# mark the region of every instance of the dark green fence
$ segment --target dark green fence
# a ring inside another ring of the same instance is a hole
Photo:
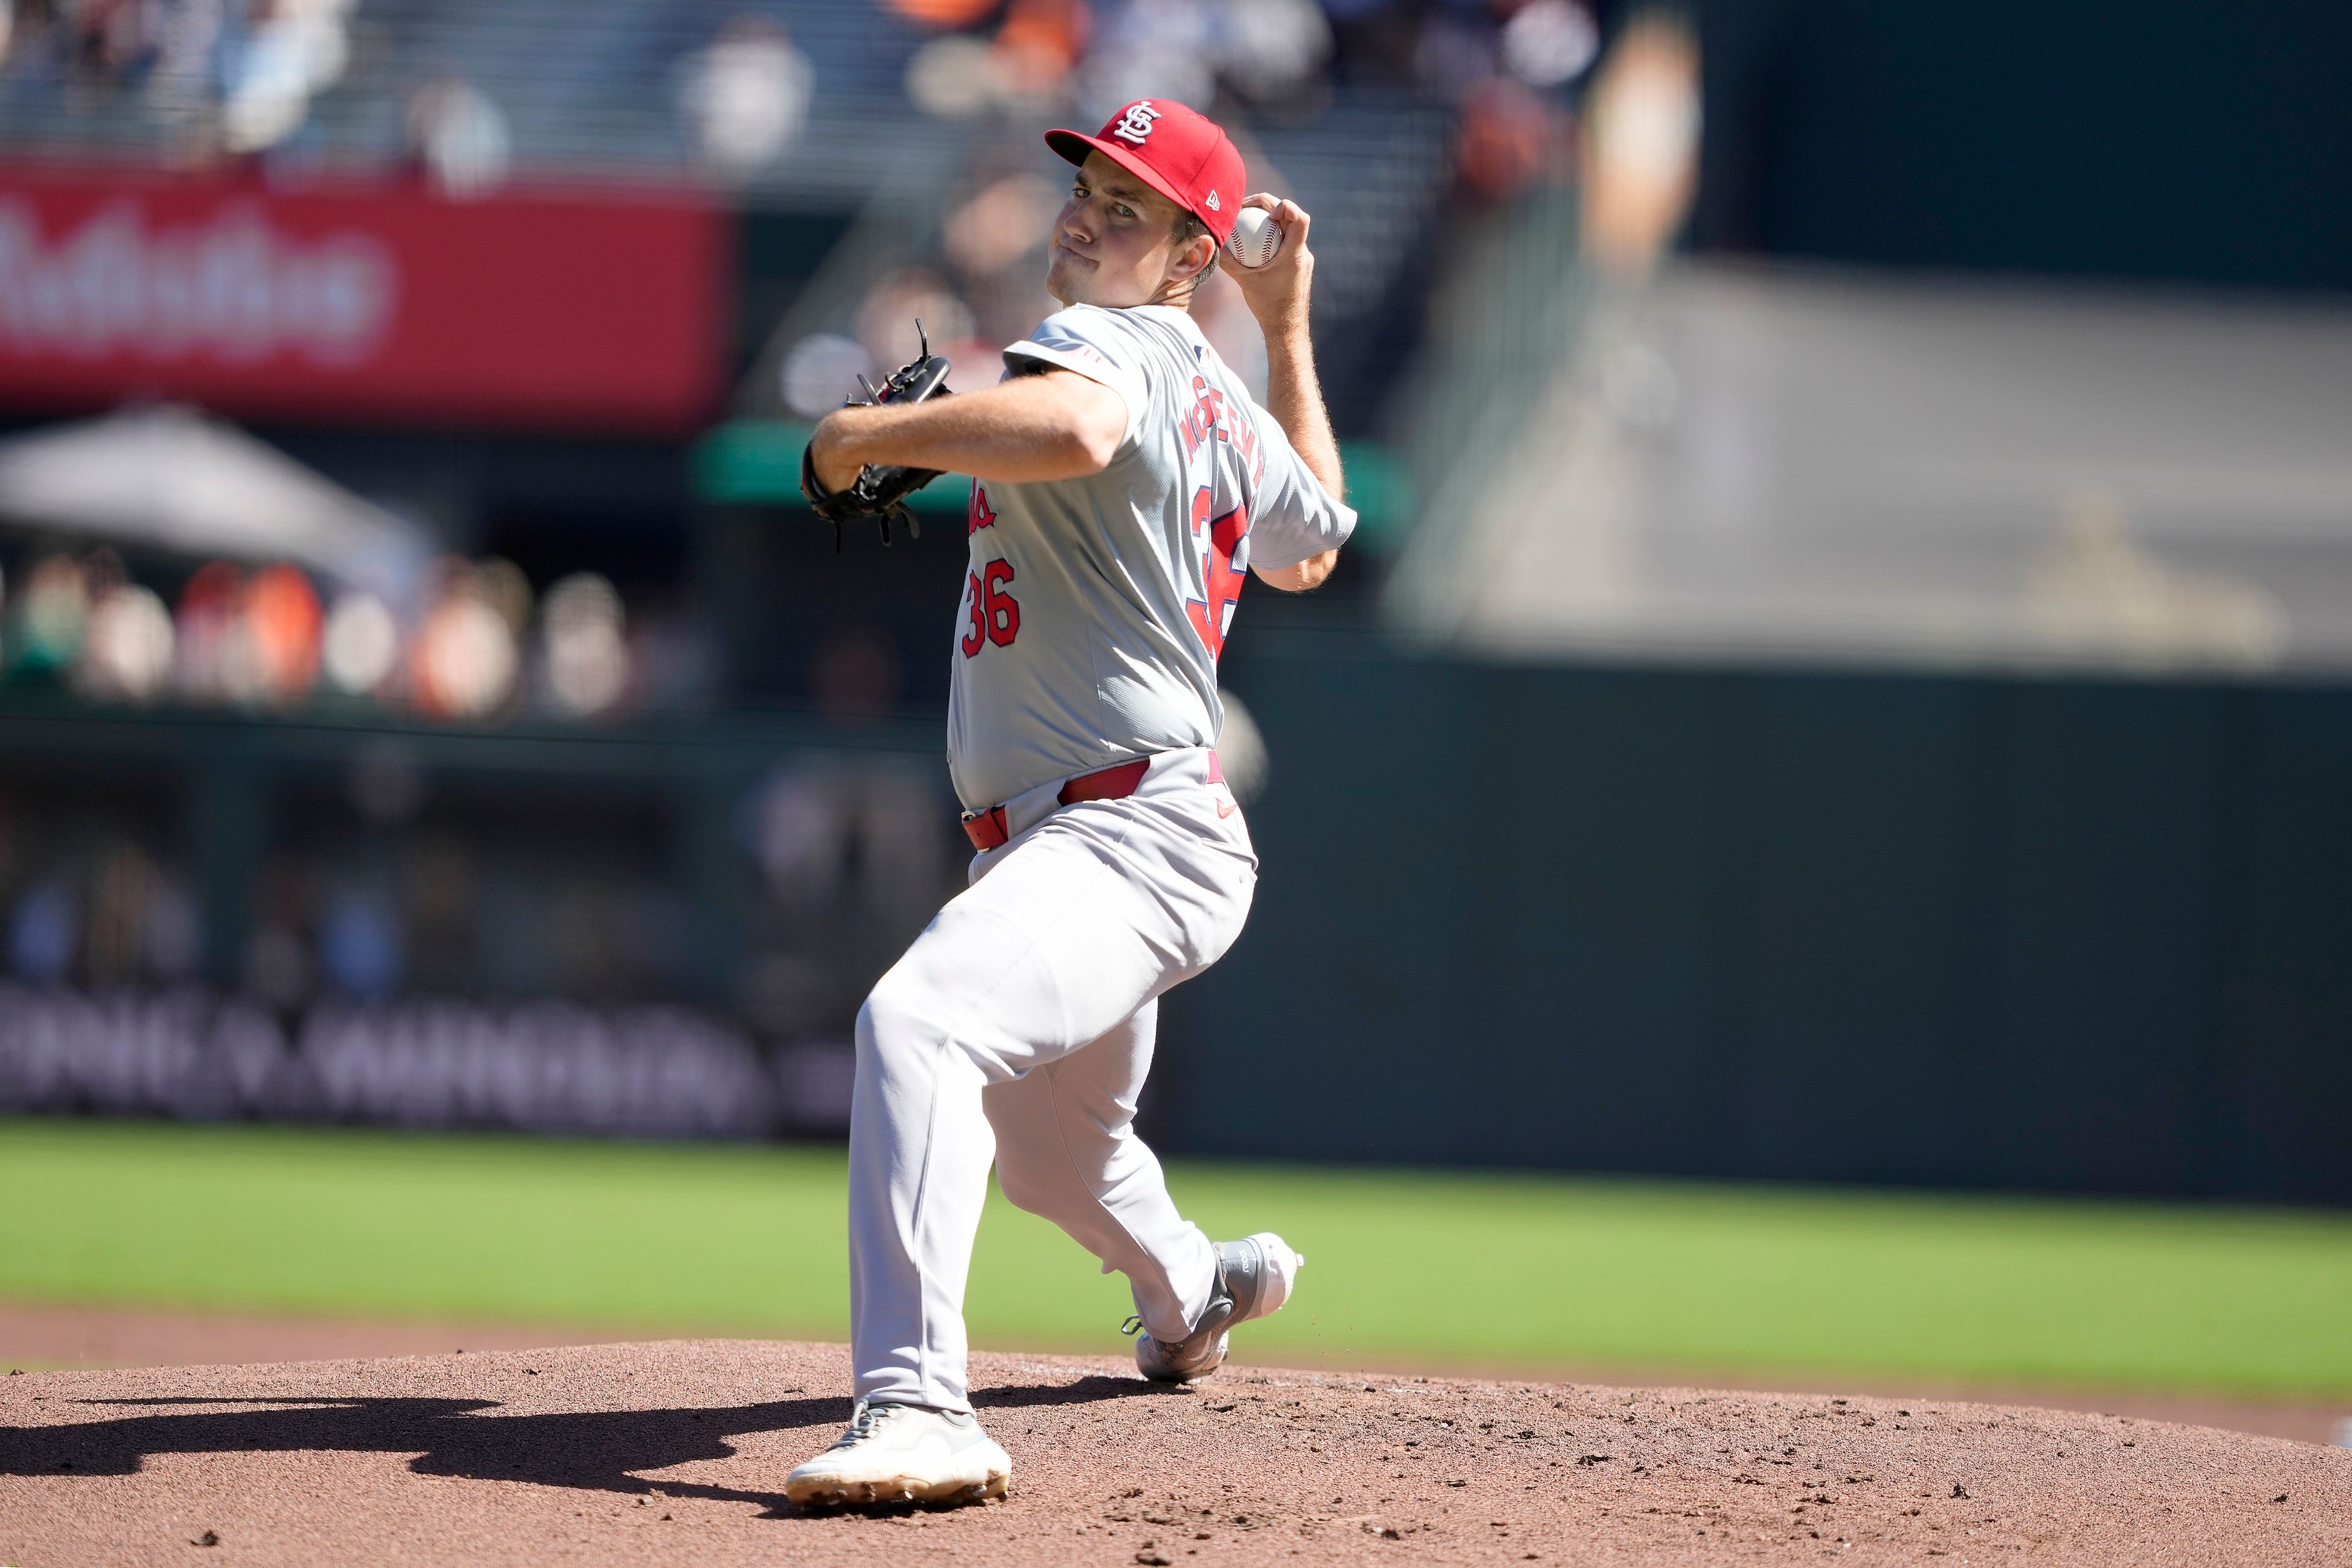
[[[2036,679],[1477,666],[1401,656],[1370,637],[1267,632],[1227,663],[1270,741],[1273,783],[1250,815],[1265,864],[1255,911],[1239,946],[1176,1007],[1156,1116],[1173,1147],[1223,1152],[1770,1178],[2352,1200],[2352,689]]]
[[[1147,1117],[1171,1150],[1292,1158],[1525,1166],[1700,1175],[2352,1201],[2352,689],[2045,679],[1493,666],[1408,656],[1371,633],[1258,627],[1234,642],[1226,672],[1267,735],[1273,780],[1249,814],[1265,863],[1255,911],[1235,951],[1171,999]],[[905,934],[863,905],[777,912],[746,845],[746,801],[792,757],[834,772],[858,758],[936,776],[936,720],[849,731],[793,715],[739,715],[593,731],[385,729],[378,722],[96,714],[25,694],[0,712],[0,747],[19,870],[63,850],[37,823],[146,822],[200,896],[210,977],[227,991],[288,846],[343,844],[321,826],[373,748],[396,747],[431,787],[415,826],[383,830],[390,847],[426,831],[469,835],[487,863],[503,838],[554,838],[571,861],[667,884],[688,908],[687,963],[668,994],[745,1020],[755,1041],[789,1043],[814,1026],[761,1022],[760,953],[798,952],[836,983],[823,1008],[836,1032]],[[816,942],[808,923],[888,937],[855,950]]]

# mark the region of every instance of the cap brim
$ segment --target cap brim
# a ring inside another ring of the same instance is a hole
[[[1098,151],[1160,194],[1213,229],[1220,226],[1200,213],[1160,174],[1139,159],[1133,150],[1109,140],[1063,129],[1046,132],[1045,141],[1055,153],[1074,165],[1083,165],[1089,151]]]

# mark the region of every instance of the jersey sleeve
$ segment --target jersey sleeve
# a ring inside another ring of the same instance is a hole
[[[1250,551],[1252,565],[1273,569],[1293,566],[1345,543],[1357,524],[1357,513],[1328,492],[1296,452],[1277,421],[1262,409],[1255,411],[1263,466],[1251,494]]]
[[[1086,377],[1118,392],[1128,410],[1128,419],[1121,443],[1122,448],[1132,441],[1151,403],[1145,357],[1131,334],[1121,331],[1100,312],[1082,306],[1062,310],[1045,320],[1030,339],[1008,346],[1003,353],[1008,370],[1015,374],[1043,367],[1065,370]]]

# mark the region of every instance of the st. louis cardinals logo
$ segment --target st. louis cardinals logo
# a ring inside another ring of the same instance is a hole
[[[1112,134],[1139,146],[1143,145],[1153,129],[1153,122],[1164,112],[1156,109],[1150,100],[1139,100],[1126,109],[1119,121],[1112,130]]]

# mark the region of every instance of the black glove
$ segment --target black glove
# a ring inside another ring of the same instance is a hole
[[[920,530],[904,499],[939,477],[941,471],[892,465],[865,465],[851,483],[836,492],[824,489],[814,471],[812,445],[803,451],[801,488],[813,510],[835,524],[837,551],[841,543],[841,525],[847,521],[877,518],[885,545],[890,542],[890,521],[896,516],[919,538]],[[920,321],[917,321],[921,356],[895,373],[879,391],[860,376],[864,397],[849,399],[844,406],[919,403],[930,397],[950,395],[944,381],[950,368],[949,360],[930,353]]]

